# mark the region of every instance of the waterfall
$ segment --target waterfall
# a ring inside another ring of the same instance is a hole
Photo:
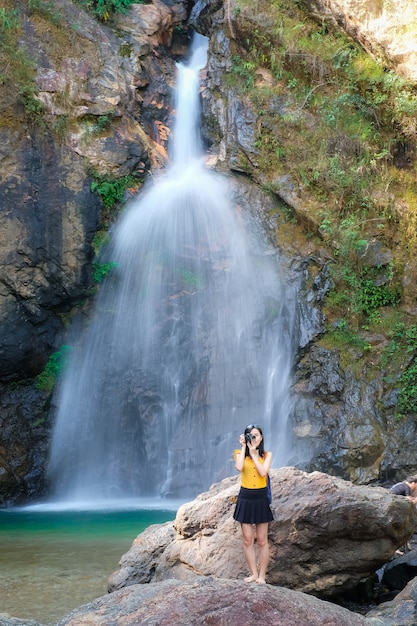
[[[194,496],[215,481],[234,473],[232,455],[240,434],[249,422],[262,425],[267,449],[273,449],[275,467],[288,461],[287,420],[289,405],[289,379],[292,356],[295,297],[283,279],[277,254],[258,236],[249,216],[243,216],[232,207],[227,181],[204,166],[199,133],[199,77],[207,56],[207,38],[195,35],[190,63],[178,65],[176,120],[174,128],[171,166],[130,204],[112,233],[109,256],[116,266],[101,287],[92,320],[75,347],[56,399],[57,409],[51,445],[48,474],[54,496],[63,500],[93,500],[156,496],[175,497]]]

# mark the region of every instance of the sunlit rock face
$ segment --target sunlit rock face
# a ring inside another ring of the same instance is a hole
[[[408,498],[393,496],[387,489],[359,486],[320,472],[306,473],[290,467],[270,471],[274,519],[269,528],[270,559],[267,575],[267,583],[329,598],[354,588],[390,559],[397,548],[412,536],[417,520],[417,511]],[[193,501],[183,504],[178,510],[175,522],[150,527],[137,537],[129,551],[121,558],[119,570],[113,573],[109,581],[108,590],[112,592],[132,585],[159,582],[171,578],[190,580],[202,575],[228,579],[244,578],[247,570],[241,544],[241,529],[232,516],[239,485],[238,477],[231,477],[213,485]]]
[[[417,40],[416,36],[417,22],[417,6],[414,0],[397,0],[393,2],[389,0],[304,0],[304,5],[321,19],[330,19],[340,25],[371,54],[385,62],[398,73],[411,80],[417,80]]]
[[[287,626],[292,623],[301,626],[320,626],[324,624],[336,624],[340,626],[370,626],[379,624],[383,626],[386,622],[375,622],[341,607],[298,592],[270,585],[248,585],[242,581],[221,579],[201,576],[191,581],[166,580],[159,583],[132,586],[102,597],[73,611],[62,619],[56,626],[73,626],[90,623],[122,623],[128,626],[135,626],[139,624],[149,624],[193,626],[197,624],[210,624],[214,626],[222,626],[226,624],[274,624],[274,626]],[[17,622],[10,622],[10,626]]]

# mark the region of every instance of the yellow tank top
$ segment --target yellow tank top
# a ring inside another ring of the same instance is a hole
[[[241,472],[241,486],[248,489],[256,489],[265,488],[267,485],[267,476],[260,476],[253,461],[250,456],[245,456],[244,462],[244,466]],[[241,450],[234,450],[234,458],[235,460]],[[265,456],[259,458],[260,463],[263,464],[265,459],[266,453],[265,451]]]

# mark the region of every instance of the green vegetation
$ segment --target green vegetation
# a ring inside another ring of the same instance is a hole
[[[93,280],[97,283],[101,283],[107,275],[108,276],[112,271],[112,270],[118,268],[118,264],[115,262],[110,262],[104,263],[96,260],[93,264]]]
[[[100,135],[109,129],[111,125],[113,116],[111,115],[102,115],[98,116],[90,115],[84,117],[82,124],[85,131],[84,137],[84,141],[86,141],[88,137]]]
[[[130,175],[114,179],[108,175],[104,176],[100,176],[96,175],[96,179],[91,185],[91,190],[99,195],[106,210],[102,220],[104,225],[111,223],[116,212],[124,201],[126,190],[132,187],[137,188],[138,183],[138,179],[135,175]],[[93,281],[100,284],[114,269],[118,267],[117,263],[113,261],[103,262],[99,259],[103,250],[109,242],[109,236],[107,228],[104,227],[96,233],[92,243],[96,258],[93,264]]]
[[[331,30],[329,25],[315,22],[301,9],[301,3],[290,3],[286,0],[258,1],[255,8],[250,0],[240,0],[238,6],[245,50],[233,55],[229,83],[245,91],[259,113],[257,148],[259,152],[259,167],[268,175],[287,174],[321,204],[331,204],[333,215],[339,215],[341,220],[350,214],[359,215],[365,225],[365,219],[380,219],[379,229],[383,235],[386,221],[398,218],[392,198],[407,188],[412,189],[413,172],[405,173],[400,185],[393,162],[399,149],[415,135],[417,123],[417,89],[415,84],[387,69],[368,55],[348,37]],[[270,27],[261,29],[262,10],[269,16]],[[271,73],[268,81],[258,80],[264,71]],[[368,239],[370,229],[364,226],[362,239]],[[415,202],[410,206],[416,213]],[[385,193],[388,185],[391,194]],[[315,123],[308,117],[314,115]]]
[[[36,97],[37,90],[35,85],[36,65],[28,50],[18,45],[19,35],[21,28],[19,13],[17,9],[0,8],[0,68],[0,83],[6,91],[10,90],[12,94],[16,93],[20,102],[23,106],[28,121],[42,122],[43,105]]]
[[[203,283],[203,277],[190,270],[186,269],[181,269],[180,274],[181,278],[186,287],[197,288],[201,287]]]
[[[286,175],[311,204],[308,209],[310,229],[315,222],[318,232],[333,250],[335,262],[332,272],[336,290],[348,294],[354,286],[352,314],[356,317],[361,311],[368,316],[380,306],[396,304],[400,297],[397,273],[406,258],[396,258],[390,269],[389,286],[378,287],[357,260],[370,240],[377,239],[390,247],[393,240],[399,253],[412,259],[417,251],[417,195],[415,191],[413,165],[400,169],[394,164],[398,154],[415,135],[417,123],[417,86],[374,60],[349,38],[326,24],[315,22],[302,8],[302,2],[294,3],[287,0],[257,1],[255,8],[250,0],[238,0],[240,39],[244,46],[233,53],[228,85],[244,90],[258,113],[256,147],[258,151],[257,160],[264,184],[273,192],[275,181]],[[242,155],[242,169],[254,174],[254,166]],[[400,215],[397,206],[405,193],[407,208]],[[263,11],[268,16],[269,26],[261,28]],[[322,207],[328,207],[324,216]]]
[[[96,15],[100,20],[105,21],[114,13],[125,13],[131,4],[146,4],[146,0],[81,0],[82,6],[88,9]]]
[[[137,186],[138,180],[133,174],[118,178],[113,178],[108,175],[102,176],[96,175],[96,180],[91,185],[91,191],[96,192],[100,197],[106,209],[110,209],[123,201],[125,195],[126,189]]]
[[[18,13],[17,9],[9,10],[5,8],[0,8],[0,30],[3,37],[8,32],[18,27],[19,23],[18,17]]]
[[[417,253],[417,209],[415,136],[417,131],[417,85],[396,73],[371,57],[349,37],[333,29],[330,23],[316,21],[304,10],[302,1],[278,0],[238,0],[235,12],[239,17],[239,38],[234,45],[230,73],[225,77],[230,88],[242,91],[256,114],[256,159],[241,151],[239,158],[241,169],[257,180],[258,176],[265,188],[280,195],[287,180],[292,194],[298,199],[297,217],[305,211],[306,220],[299,219],[299,237],[313,241],[329,255],[329,278],[332,285],[325,299],[325,311],[329,329],[325,341],[331,347],[348,347],[342,352],[349,368],[355,369],[359,351],[364,359],[378,359],[367,340],[367,332],[390,332],[384,325],[393,312],[397,312],[404,325],[402,343],[406,350],[415,350],[406,334],[413,330],[401,308],[404,285],[402,275],[407,264],[414,266]],[[417,364],[411,359],[399,378],[390,382],[399,388],[398,410],[403,413],[417,412]],[[391,251],[392,260],[379,268],[367,262],[366,251],[376,243]]]
[[[361,257],[364,253],[368,245],[368,241],[361,238],[361,224],[354,214],[341,220],[333,229],[332,217],[325,218],[321,225],[321,230],[325,235],[333,240],[335,261],[330,267],[330,271],[333,284],[327,299],[327,307],[335,313],[342,309],[344,316],[349,315],[352,328],[357,330],[367,324],[377,324],[380,318],[379,311],[382,307],[398,305],[402,296],[398,284],[393,280],[394,272],[391,265],[370,268],[361,264]]]
[[[244,92],[249,92],[254,88],[255,82],[255,74],[256,64],[254,60],[244,59],[238,55],[232,55],[232,66],[231,79],[234,85],[240,84],[240,89]],[[238,80],[233,80],[235,78]]]
[[[397,387],[398,391],[398,400],[396,408],[396,416],[400,418],[408,414],[417,414],[417,327],[415,324],[407,326],[404,322],[398,322],[387,332],[390,342],[388,346],[384,351],[382,359],[382,363],[388,370],[387,382]],[[398,371],[401,372],[398,378]]]
[[[72,349],[69,345],[63,345],[60,350],[52,354],[49,358],[43,371],[38,375],[36,383],[36,388],[46,392],[51,393],[67,365],[68,365]]]
[[[57,26],[61,24],[63,19],[62,15],[57,11],[55,6],[53,2],[48,0],[28,0],[27,4],[30,11],[44,18],[52,24]]]

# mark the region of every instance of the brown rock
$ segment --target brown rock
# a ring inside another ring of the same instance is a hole
[[[269,583],[327,597],[339,594],[354,587],[388,561],[398,547],[409,539],[417,525],[417,510],[407,499],[393,496],[384,488],[358,487],[349,482],[318,472],[309,474],[292,468],[271,470],[271,480],[274,497],[273,508],[275,520],[270,526],[269,534],[271,558],[266,579]],[[200,575],[212,575],[230,579],[243,578],[247,573],[247,567],[243,556],[240,526],[232,518],[234,503],[239,487],[237,478],[227,478],[179,509],[174,523],[146,529],[135,541],[130,551],[121,558],[119,571],[114,573],[109,580],[109,592],[139,582],[160,581],[170,578],[188,579]],[[173,527],[178,532],[173,536]]]
[[[304,594],[279,587],[268,585],[249,585],[243,582],[200,577],[193,581],[184,582],[173,580],[147,585],[135,585],[100,598],[72,612],[61,620],[55,626],[108,625],[130,626],[145,625],[171,626],[175,625],[194,626],[198,624],[214,626],[230,626],[240,624],[247,626],[266,624],[277,626],[356,626],[364,626],[377,623],[343,608]]]

